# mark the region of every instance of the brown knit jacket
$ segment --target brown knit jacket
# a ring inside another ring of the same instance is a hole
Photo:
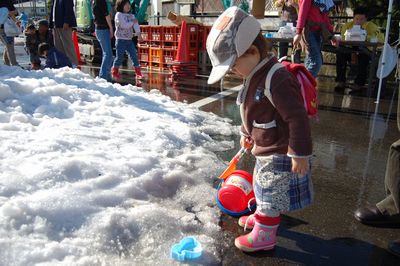
[[[274,57],[269,57],[258,64],[251,74],[246,80],[243,87],[238,96],[238,103],[240,106],[242,121],[241,131],[242,135],[251,137],[255,143],[252,152],[254,156],[265,156],[273,154],[287,154],[294,157],[305,157],[312,155],[312,144],[311,135],[308,117],[304,107],[299,84],[295,77],[284,68],[278,69],[273,76],[271,84],[271,88],[272,98],[276,108],[275,109],[264,93],[266,75],[273,65],[279,61]]]

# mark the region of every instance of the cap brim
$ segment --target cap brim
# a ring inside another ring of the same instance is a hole
[[[224,62],[218,65],[214,66],[213,67],[211,71],[210,75],[207,82],[209,84],[213,84],[217,82],[223,78],[229,70],[231,67],[236,58],[234,55],[232,56]]]

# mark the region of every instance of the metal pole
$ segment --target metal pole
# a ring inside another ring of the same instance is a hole
[[[387,52],[386,46],[385,45],[382,54],[382,56],[381,67],[379,75],[379,83],[377,96],[376,103],[378,104],[380,100],[381,90],[383,78],[383,69],[385,65]],[[384,44],[388,43],[390,29],[391,19],[392,12],[393,0],[389,0],[388,14],[387,18],[387,22],[385,36]]]

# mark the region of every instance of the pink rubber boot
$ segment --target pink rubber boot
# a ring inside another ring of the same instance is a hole
[[[243,216],[239,218],[238,222],[239,226],[244,227],[244,230],[250,229],[254,229],[253,228],[255,224],[255,221],[254,214],[252,214],[248,216]]]
[[[280,220],[280,216],[276,217],[271,217],[260,215],[257,211],[254,215],[255,223],[251,233],[235,238],[235,246],[241,250],[247,252],[253,252],[261,250],[270,250],[274,248],[276,244],[276,236],[277,230],[279,226]]]

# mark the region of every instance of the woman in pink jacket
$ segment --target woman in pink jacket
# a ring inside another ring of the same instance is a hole
[[[299,0],[299,10],[298,19],[296,27],[296,34],[293,41],[293,45],[297,46],[301,45],[302,49],[306,51],[305,66],[311,73],[316,78],[322,65],[322,61],[321,48],[323,41],[330,41],[334,46],[338,46],[338,40],[336,40],[333,34],[333,26],[329,18],[329,10],[335,7],[332,0]]]

